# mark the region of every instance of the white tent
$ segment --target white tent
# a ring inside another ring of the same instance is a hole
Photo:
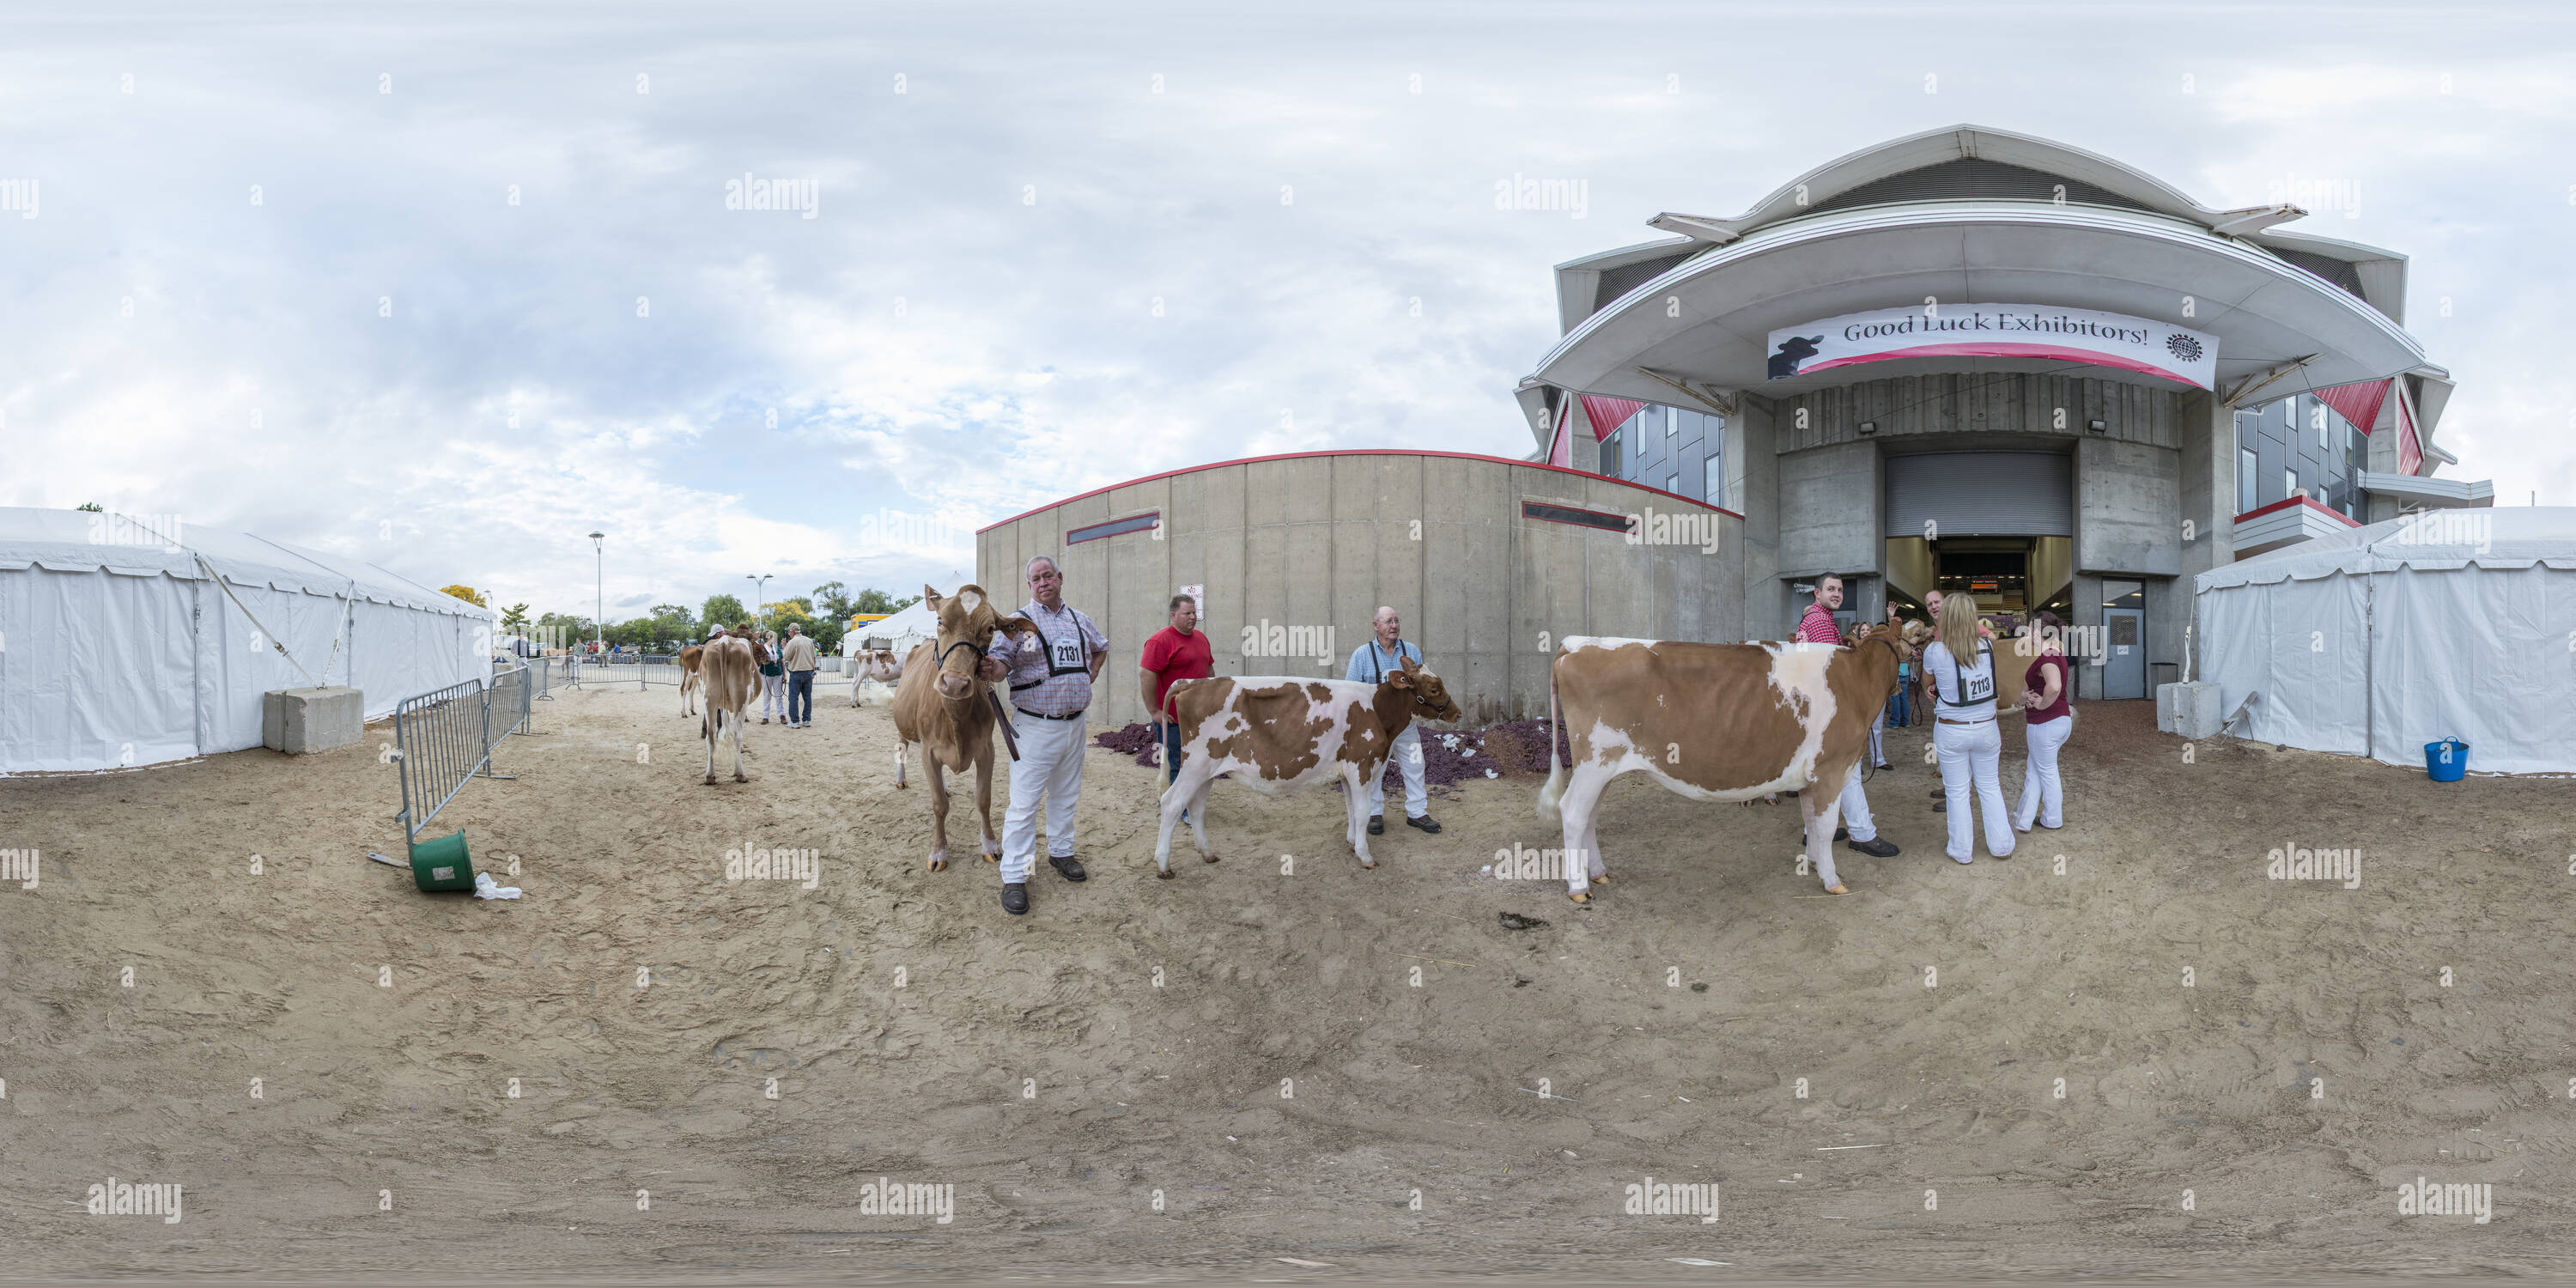
[[[922,601],[913,604],[879,621],[863,624],[843,637],[843,656],[854,655],[866,640],[885,639],[898,659],[905,658],[918,643],[937,638],[937,615]],[[954,595],[957,589],[965,583],[961,581],[942,593],[943,598]]]
[[[2255,739],[2421,767],[2424,744],[2454,735],[2468,741],[2471,772],[2576,772],[2576,507],[2442,509],[2350,530],[2202,573],[2195,579],[2199,678],[2220,685],[2222,712],[2234,713],[2250,691],[2261,693],[2240,731]]]
[[[368,564],[233,532],[113,514],[0,507],[0,773],[106,769],[261,746],[265,692],[324,684],[362,689],[368,719],[389,715],[403,698],[488,674],[493,614]]]

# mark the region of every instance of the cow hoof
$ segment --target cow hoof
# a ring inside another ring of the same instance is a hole
[[[927,869],[933,872],[945,871],[947,867],[947,860],[944,852],[934,855],[928,860]]]
[[[717,779],[714,775],[710,774],[704,778],[704,785],[717,785]]]
[[[1168,880],[1174,879],[1175,875],[1173,872],[1167,869],[1159,869],[1157,875],[1158,879]]]
[[[1848,888],[1844,885],[1838,884],[1826,888],[1827,893],[1835,895],[1844,895],[1848,893]]]
[[[1219,856],[1212,853],[1201,855],[1205,863],[1213,864],[1219,862]]]
[[[1001,856],[997,853],[983,853],[981,856],[986,862],[999,864]]]
[[[1587,904],[1589,901],[1589,894],[1582,892],[1574,892],[1569,895],[1570,901],[1580,904]]]

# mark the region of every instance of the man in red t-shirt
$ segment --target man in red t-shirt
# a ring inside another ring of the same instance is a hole
[[[1847,783],[1837,788],[1843,822],[1833,839],[1845,841],[1849,849],[1876,857],[1894,857],[1901,850],[1891,842],[1878,839],[1857,766]],[[1839,646],[1841,638],[1832,613],[1843,604],[1844,589],[1841,577],[1827,573],[1815,585],[1815,598],[1802,616],[1796,642]],[[1830,785],[1811,784],[1808,790],[1818,790]]]
[[[1175,595],[1169,603],[1169,627],[1150,637],[1142,650],[1139,694],[1146,706],[1157,744],[1161,745],[1167,788],[1176,776],[1180,736],[1177,724],[1164,718],[1163,702],[1172,684],[1180,680],[1213,677],[1213,651],[1205,635],[1197,631],[1198,613],[1196,602],[1187,595]]]

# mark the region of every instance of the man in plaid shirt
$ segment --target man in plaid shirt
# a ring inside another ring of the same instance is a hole
[[[1879,858],[1893,857],[1901,852],[1893,843],[1878,840],[1857,767],[1840,793],[1840,809],[1846,824],[1833,839],[1847,841],[1848,849]],[[1796,638],[1800,642],[1832,646],[1840,644],[1840,633],[1832,615],[1845,599],[1841,577],[1826,573],[1815,586],[1815,597],[1801,618]],[[1810,784],[1809,791],[1820,785]]]
[[[996,633],[979,673],[987,680],[1008,680],[1019,759],[1009,765],[1010,798],[1003,832],[1002,905],[1008,914],[1023,915],[1028,909],[1027,881],[1034,867],[1037,813],[1044,796],[1051,865],[1068,881],[1083,882],[1088,874],[1074,855],[1075,823],[1087,739],[1083,713],[1091,698],[1092,683],[1106,660],[1109,640],[1087,615],[1061,602],[1062,575],[1051,557],[1038,554],[1023,566],[1033,598],[1019,612],[1038,629],[1035,636]]]

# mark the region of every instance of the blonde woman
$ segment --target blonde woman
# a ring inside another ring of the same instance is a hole
[[[2036,655],[2026,671],[2023,705],[2027,710],[2026,739],[2028,751],[2024,787],[2013,818],[2017,831],[2028,833],[2034,824],[2054,830],[2063,826],[2062,787],[2057,758],[2074,725],[2071,709],[2071,679],[2061,647],[2063,624],[2052,612],[2037,612],[2026,632],[2025,652]]]
[[[1971,596],[1953,593],[1945,598],[1935,624],[1936,638],[1924,652],[1925,671],[1933,690],[1933,741],[1943,782],[1948,856],[1962,865],[1974,862],[1974,829],[1970,808],[1971,787],[1984,822],[1988,851],[1995,859],[2009,858],[2015,847],[2015,834],[2000,787],[1999,762],[2001,743],[1995,701],[1994,658]]]

